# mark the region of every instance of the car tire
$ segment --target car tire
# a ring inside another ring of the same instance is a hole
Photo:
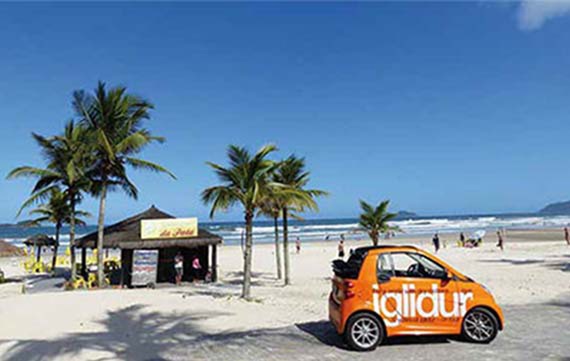
[[[490,343],[497,336],[499,329],[499,324],[496,316],[490,310],[480,307],[476,307],[469,311],[463,319],[462,324],[462,337],[469,342],[485,344]]]
[[[377,317],[369,313],[360,313],[351,317],[347,323],[346,329],[344,335],[345,340],[351,348],[357,351],[370,351],[375,349],[380,344],[381,344],[385,337],[385,331],[383,325]]]

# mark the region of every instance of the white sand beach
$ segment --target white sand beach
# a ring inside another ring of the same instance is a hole
[[[44,352],[48,360],[52,355],[58,359],[97,358],[121,359],[121,347],[127,342],[141,342],[139,355],[144,355],[143,339],[160,334],[163,342],[177,342],[203,335],[276,328],[302,323],[327,319],[327,300],[330,287],[331,261],[336,255],[336,242],[303,244],[300,255],[291,250],[292,279],[294,284],[286,288],[275,278],[274,249],[272,244],[255,245],[254,253],[253,302],[240,300],[242,260],[240,246],[222,246],[219,253],[220,281],[216,284],[187,284],[180,287],[161,287],[153,290],[147,289],[59,292],[20,294],[21,283],[0,284],[0,356],[20,358],[24,352]],[[501,306],[542,303],[559,298],[570,291],[570,247],[553,231],[510,232],[504,253],[496,248],[492,237],[479,248],[474,249],[456,248],[455,243],[456,235],[442,235],[442,239],[448,245],[437,255],[459,270],[490,288]],[[15,259],[2,259],[0,265],[10,279],[22,275]],[[412,243],[432,251],[428,239],[421,242],[400,237],[390,243]],[[347,248],[369,244],[363,241],[354,242],[347,241]],[[74,339],[81,343],[81,347],[70,346]],[[43,359],[36,356],[29,359]]]

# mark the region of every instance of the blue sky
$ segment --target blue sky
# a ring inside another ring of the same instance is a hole
[[[179,216],[197,215],[204,220],[209,209],[198,200],[201,189],[218,182],[204,161],[224,163],[227,144],[235,143],[255,149],[269,141],[280,146],[279,158],[292,153],[305,156],[312,174],[312,186],[330,191],[331,196],[321,202],[321,213],[309,217],[350,217],[357,214],[359,197],[375,202],[389,197],[395,208],[430,214],[509,212],[533,211],[547,203],[570,198],[570,26],[569,7],[522,3],[408,3],[220,3],[24,4],[0,4],[0,121],[2,125],[0,171],[3,175],[19,164],[43,164],[30,135],[32,131],[47,135],[58,133],[73,114],[69,103],[73,89],[93,89],[98,80],[124,85],[153,102],[156,107],[148,126],[154,133],[167,137],[167,144],[150,147],[143,155],[168,167],[178,176],[177,182],[160,175],[132,172],[132,177],[142,192],[138,202],[113,193],[108,204],[109,220],[117,220],[154,204]],[[0,179],[0,221],[13,221],[16,210],[27,195],[32,183],[24,180],[5,181]],[[217,220],[240,220],[242,215],[238,209],[219,216]],[[96,214],[96,201],[86,200],[83,207]]]

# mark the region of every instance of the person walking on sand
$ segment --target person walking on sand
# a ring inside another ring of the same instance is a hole
[[[437,253],[440,247],[440,240],[438,234],[439,233],[435,233],[435,234],[432,240],[434,246],[435,252],[436,253]]]
[[[338,247],[338,258],[343,259],[345,255],[344,244],[344,240],[341,239],[339,242]]]
[[[194,282],[194,280],[199,278],[200,272],[202,268],[198,257],[196,256],[194,256],[192,263],[192,282]]]
[[[299,254],[301,250],[301,241],[299,237],[297,237],[296,240],[296,253]]]
[[[182,280],[183,274],[184,258],[181,253],[182,252],[178,252],[175,257],[174,259],[175,277],[176,285],[180,285]]]
[[[500,248],[502,252],[504,249],[504,241],[502,235],[500,231],[497,231],[498,242],[496,246]]]
[[[568,228],[569,227],[565,227],[564,229],[565,239],[568,245],[570,245],[570,234]]]

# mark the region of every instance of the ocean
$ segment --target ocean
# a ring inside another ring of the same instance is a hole
[[[406,236],[414,235],[420,239],[429,237],[435,232],[444,233],[463,232],[467,235],[482,230],[489,232],[493,232],[499,229],[534,229],[563,227],[570,224],[570,215],[558,216],[544,216],[533,214],[518,214],[516,215],[481,215],[417,217],[395,221],[391,223],[401,228]],[[348,239],[366,239],[368,235],[358,230],[358,219],[316,219],[300,221],[294,220],[289,221],[289,239],[293,241],[298,237],[304,242],[329,240],[334,241],[339,240],[342,233]],[[199,226],[221,236],[226,244],[239,244],[243,241],[244,227],[242,222],[200,222]],[[23,242],[27,237],[39,233],[54,234],[54,227],[46,227],[24,228],[16,226],[2,226],[0,230],[0,238],[18,246],[23,246]],[[254,243],[271,243],[274,239],[273,220],[259,220],[254,223]],[[68,228],[64,226],[60,239],[61,246],[66,247],[69,243]],[[96,226],[92,225],[84,227],[78,227],[77,232],[78,237],[96,230]]]

